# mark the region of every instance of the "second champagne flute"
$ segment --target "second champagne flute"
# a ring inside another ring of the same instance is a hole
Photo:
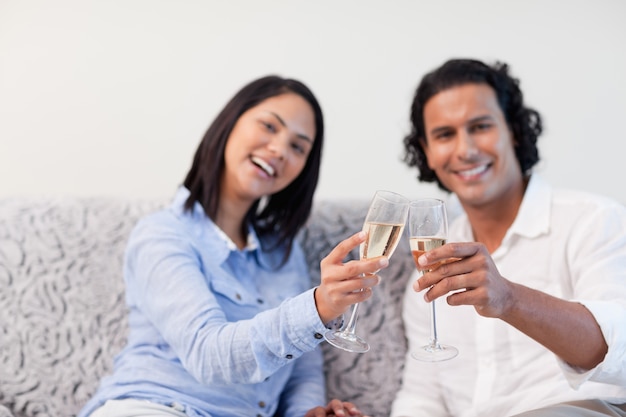
[[[445,245],[447,237],[447,218],[445,205],[442,200],[434,199],[420,199],[411,202],[409,214],[409,234],[411,251],[418,271],[422,272],[419,268],[418,259],[424,252]],[[447,360],[456,357],[459,351],[453,346],[440,344],[437,336],[435,299],[431,303],[431,337],[429,343],[410,353],[414,359],[431,362]]]
[[[409,200],[402,195],[392,192],[379,190],[375,194],[370,205],[364,222],[363,229],[367,234],[366,240],[360,247],[360,259],[366,259],[382,256],[391,257],[398,244],[404,229],[409,209]],[[369,350],[369,344],[364,340],[356,335],[356,327],[359,303],[355,303],[349,321],[343,329],[326,332],[325,337],[328,342],[334,346],[350,352],[363,353]]]

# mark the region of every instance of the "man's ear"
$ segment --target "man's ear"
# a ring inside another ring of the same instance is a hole
[[[431,160],[429,153],[429,148],[426,139],[427,138],[421,137],[418,141],[424,153],[428,167],[432,170],[433,169],[430,162]]]

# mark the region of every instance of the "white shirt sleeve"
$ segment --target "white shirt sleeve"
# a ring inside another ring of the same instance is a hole
[[[569,248],[568,253],[570,269],[573,279],[572,284],[575,300],[584,305],[593,315],[600,328],[608,347],[608,351],[603,361],[594,369],[587,371],[574,368],[560,360],[561,367],[571,387],[577,389],[587,381],[591,381],[622,386],[626,386],[626,309],[626,232],[626,216],[624,207],[618,204],[606,204],[584,213],[574,227],[568,242]]]
[[[603,361],[596,367],[587,371],[572,367],[565,362],[559,359],[559,363],[569,383],[575,390],[587,381],[592,381],[623,386],[626,385],[626,335],[624,331],[626,324],[626,304],[608,301],[581,301],[593,314],[600,326],[603,335],[608,346],[608,351]]]

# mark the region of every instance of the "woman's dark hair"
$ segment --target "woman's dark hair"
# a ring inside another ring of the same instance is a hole
[[[448,61],[438,68],[425,75],[416,90],[410,112],[411,132],[404,139],[405,154],[403,160],[409,166],[416,166],[419,172],[418,181],[431,182],[436,181],[441,189],[449,191],[439,180],[434,171],[430,169],[422,146],[426,144],[426,135],[423,115],[424,107],[429,99],[440,92],[464,84],[487,84],[494,90],[500,107],[513,134],[515,142],[515,154],[520,164],[522,175],[527,175],[532,167],[540,160],[536,141],[542,132],[542,122],[540,114],[536,111],[524,105],[523,94],[519,87],[519,80],[509,75],[509,67],[506,63],[497,62],[491,67],[480,61],[469,59],[454,59]]]
[[[260,200],[256,201],[247,214],[245,223],[250,222],[260,237],[275,233],[277,238],[271,248],[263,247],[265,251],[285,244],[287,250],[284,260],[288,258],[296,235],[308,218],[311,210],[314,192],[318,182],[324,134],[323,114],[320,105],[311,90],[300,81],[269,75],[253,81],[246,85],[228,102],[208,128],[197,149],[190,169],[183,184],[191,192],[185,203],[185,210],[190,211],[196,201],[200,203],[208,216],[215,219],[219,204],[221,179],[225,165],[224,154],[227,141],[237,121],[242,114],[266,99],[286,93],[293,93],[299,95],[311,105],[315,118],[315,135],[310,153],[301,174],[284,189],[268,197],[260,210]]]

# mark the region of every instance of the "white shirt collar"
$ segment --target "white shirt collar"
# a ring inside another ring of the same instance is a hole
[[[551,204],[552,188],[544,179],[537,174],[533,174],[530,179],[519,209],[514,221],[507,231],[502,243],[503,244],[516,235],[532,238],[548,232],[550,228]],[[467,219],[467,215],[464,212],[455,219],[454,223],[458,222],[462,229],[461,234],[461,240],[470,241],[474,240],[471,225]]]
[[[549,184],[542,179],[539,175],[533,174],[530,178],[529,182],[517,215],[505,238],[516,234],[530,238],[536,237],[549,231],[550,226],[551,208],[551,200],[552,190]]]
[[[246,246],[241,251],[252,251],[256,250],[259,246],[258,239],[255,232],[253,228],[249,224]],[[210,222],[213,226],[218,236],[222,238],[226,244],[229,250],[235,251],[239,250],[237,246],[228,235],[217,226],[214,222]]]

